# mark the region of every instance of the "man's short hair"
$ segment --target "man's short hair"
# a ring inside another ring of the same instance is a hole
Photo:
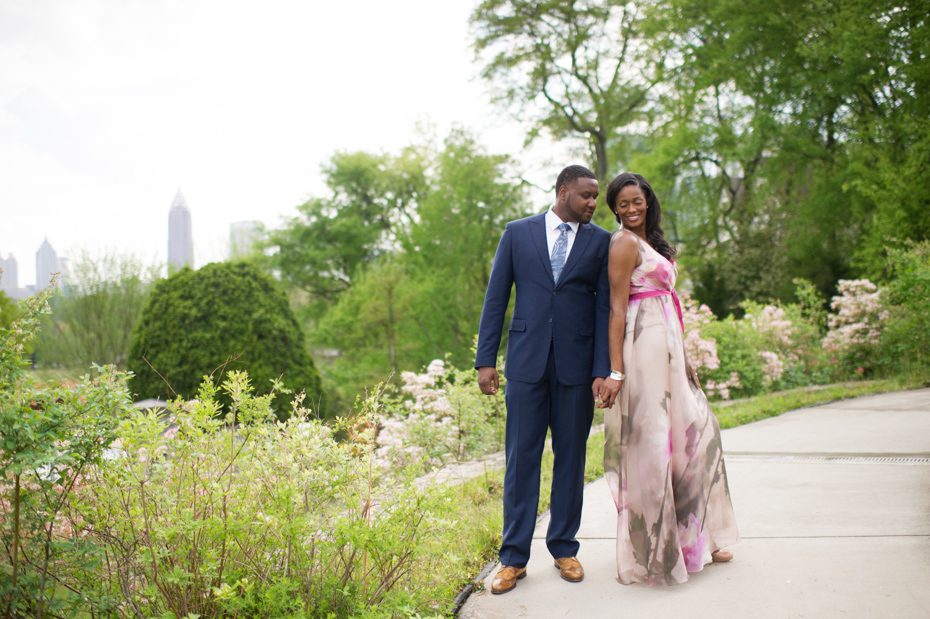
[[[579,178],[590,178],[596,180],[598,179],[593,172],[585,166],[579,165],[571,165],[564,168],[559,174],[557,178],[555,190],[557,196],[562,186],[574,181]]]

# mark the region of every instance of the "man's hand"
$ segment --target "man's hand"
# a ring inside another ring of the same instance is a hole
[[[622,385],[622,381],[618,381],[611,378],[601,379],[602,380],[599,393],[599,399],[602,408],[608,409],[612,407],[616,398],[620,391]]]
[[[499,377],[496,367],[485,366],[477,368],[478,374],[478,382],[481,392],[486,395],[493,395],[497,394],[499,387]]]
[[[592,392],[594,397],[595,407],[600,408],[604,408],[602,397],[603,384],[605,380],[603,377],[595,377],[592,386]]]

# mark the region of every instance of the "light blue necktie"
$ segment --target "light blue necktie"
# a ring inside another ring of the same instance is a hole
[[[557,228],[560,233],[554,245],[550,260],[554,282],[557,284],[565,263],[568,244],[568,233],[571,229],[568,223],[562,223]]]

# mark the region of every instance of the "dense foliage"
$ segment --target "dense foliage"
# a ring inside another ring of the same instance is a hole
[[[742,300],[792,299],[794,277],[807,278],[825,295],[832,295],[839,278],[880,278],[888,249],[908,239],[919,241],[930,237],[930,123],[930,20],[925,2],[864,0],[860,2],[729,0],[667,0],[630,3],[601,0],[568,3],[485,0],[473,11],[474,45],[484,65],[483,73],[509,108],[517,110],[531,137],[542,132],[560,140],[574,137],[588,146],[603,182],[621,171],[633,169],[649,178],[663,202],[667,230],[682,247],[696,297],[718,314],[739,313]],[[615,70],[618,57],[625,59],[619,78]]]
[[[54,280],[49,288],[23,303],[18,317],[8,326],[0,327],[0,547],[0,609],[6,617],[72,616],[81,599],[77,591],[61,578],[66,574],[79,573],[97,560],[89,543],[80,536],[62,536],[61,531],[75,487],[86,473],[101,460],[105,448],[115,438],[116,426],[130,411],[124,375],[111,368],[96,368],[93,376],[86,376],[75,384],[39,385],[25,368],[23,356],[36,334],[42,314],[48,311],[48,299],[55,291]]]
[[[225,372],[246,369],[260,393],[267,393],[277,381],[289,390],[305,392],[310,407],[320,413],[322,396],[319,376],[305,348],[303,332],[277,283],[254,265],[238,262],[210,264],[196,271],[185,269],[156,284],[134,333],[128,366],[134,375],[130,383],[132,391],[140,398],[172,399],[177,395],[193,398],[203,377],[210,376],[219,382]],[[286,415],[286,397],[275,401],[280,414]]]
[[[452,363],[469,368],[471,347],[497,242],[505,223],[526,213],[528,209],[521,185],[510,177],[508,158],[484,153],[469,134],[455,129],[440,146],[425,144],[407,149],[398,155],[337,154],[324,172],[334,197],[326,200],[314,198],[299,208],[300,215],[271,235],[272,266],[301,293],[295,296],[307,325],[309,339],[328,379],[327,394],[343,394],[343,411],[364,388],[403,371],[425,365],[438,354],[450,353]]]

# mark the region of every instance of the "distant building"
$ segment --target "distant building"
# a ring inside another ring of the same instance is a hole
[[[244,258],[252,254],[255,250],[255,246],[261,239],[263,232],[263,227],[261,223],[257,221],[242,221],[232,223],[230,227],[230,242],[229,253],[230,259]]]
[[[0,257],[0,269],[2,269],[2,273],[0,273],[0,289],[9,296],[13,298],[18,298],[19,294],[18,273],[18,263],[13,255],[10,253],[6,259]]]
[[[48,287],[52,274],[61,272],[61,264],[56,252],[46,237],[42,244],[36,253],[36,289],[41,290]]]
[[[193,267],[193,248],[191,214],[183,195],[179,188],[172,204],[169,215],[168,260],[169,271],[177,270],[186,266]]]

